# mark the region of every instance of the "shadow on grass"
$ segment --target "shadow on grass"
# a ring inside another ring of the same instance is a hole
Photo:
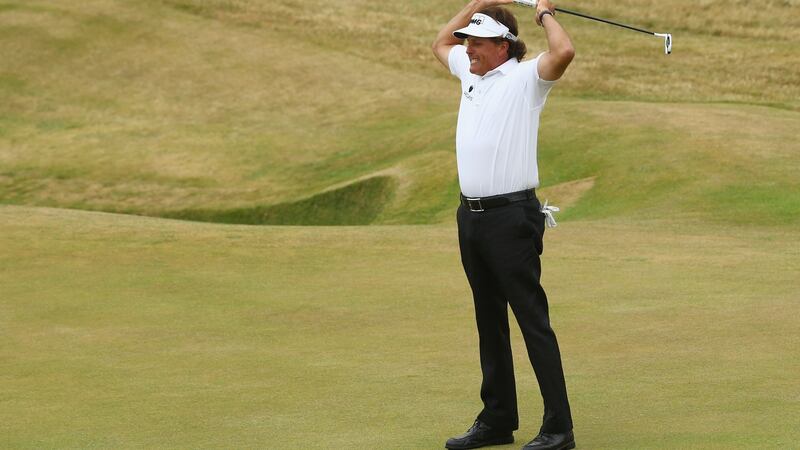
[[[387,176],[379,176],[356,182],[340,188],[319,193],[311,197],[292,202],[270,205],[220,210],[210,209],[190,209],[166,213],[163,217],[195,221],[238,224],[267,225],[366,225],[372,223],[390,201],[396,188],[396,181]]]

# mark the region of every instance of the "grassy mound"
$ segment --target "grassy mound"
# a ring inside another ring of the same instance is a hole
[[[214,210],[186,210],[168,214],[167,217],[189,220],[235,224],[268,225],[367,225],[373,222],[393,194],[393,180],[389,177],[375,177],[363,181],[351,184],[341,188],[325,192],[294,202],[262,207],[244,208],[218,211]]]
[[[461,2],[375,4],[365,0],[338,2],[164,0],[132,3],[94,0],[68,6],[41,0],[7,1],[0,8],[0,56],[5,62],[0,77],[0,199],[1,203],[61,207],[173,217],[192,211],[207,217],[256,216],[274,207],[281,211],[281,223],[329,223],[330,217],[309,218],[285,206],[384,173],[397,179],[396,191],[369,223],[432,223],[450,220],[457,192],[453,154],[458,86],[431,57],[428,43]],[[552,95],[542,121],[541,169],[544,188],[591,177],[597,182],[566,214],[571,218],[592,218],[608,214],[689,215],[741,222],[797,223],[797,145],[794,129],[800,118],[798,72],[784,69],[799,65],[791,2],[768,2],[756,11],[744,3],[718,2],[663,4],[654,1],[607,4],[592,0],[574,8],[676,34],[675,54],[662,56],[658,40],[574,18],[562,17],[578,48],[577,60]],[[532,56],[543,50],[542,32],[530,23],[529,10],[517,9]]]

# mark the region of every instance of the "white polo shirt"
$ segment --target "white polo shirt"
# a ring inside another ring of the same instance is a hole
[[[462,94],[457,127],[456,144],[458,172],[461,191],[467,197],[482,197],[518,191],[538,187],[537,146],[539,118],[549,92],[555,82],[542,80],[538,74],[538,63],[541,53],[536,59],[519,62],[513,57],[482,77],[469,72],[470,65],[465,46],[456,44],[449,53],[450,72],[461,80]]]

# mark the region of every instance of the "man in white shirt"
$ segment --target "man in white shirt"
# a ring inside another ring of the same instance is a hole
[[[544,416],[540,432],[524,449],[570,449],[575,447],[570,410],[557,339],[550,325],[547,298],[540,284],[542,241],[546,219],[534,191],[539,185],[537,161],[537,139],[540,115],[549,92],[574,57],[574,49],[568,35],[555,19],[555,7],[549,0],[539,0],[535,22],[544,28],[549,49],[533,59],[520,61],[526,52],[525,44],[517,37],[517,23],[511,11],[499,6],[513,0],[472,0],[439,32],[433,45],[433,51],[438,60],[461,80],[461,98],[456,137],[457,162],[462,201],[457,214],[462,262],[473,293],[478,331],[482,374],[481,396],[484,407],[466,434],[449,439],[445,446],[451,449],[466,449],[514,442],[513,431],[518,428],[517,400],[509,333],[507,305],[511,305],[523,335],[544,403]]]

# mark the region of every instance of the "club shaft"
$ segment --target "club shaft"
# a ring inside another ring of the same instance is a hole
[[[595,17],[574,11],[564,9],[556,7],[556,11],[562,12],[568,14],[601,22],[620,27],[643,33],[653,35],[657,35],[654,32],[619,23],[605,19]]]

